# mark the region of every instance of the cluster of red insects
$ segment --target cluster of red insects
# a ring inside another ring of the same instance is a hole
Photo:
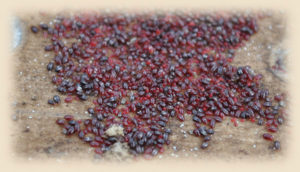
[[[51,39],[52,44],[45,47],[45,51],[52,51],[55,55],[52,61],[47,65],[47,70],[57,72],[51,81],[57,86],[57,91],[68,96],[64,101],[68,103],[75,99],[82,101],[92,99],[95,106],[87,109],[92,118],[84,120],[75,120],[72,115],[66,115],[63,119],[59,119],[55,122],[63,128],[63,133],[67,135],[76,135],[95,149],[96,153],[101,154],[109,149],[116,142],[127,143],[132,154],[138,154],[155,155],[164,151],[164,145],[170,145],[169,135],[173,133],[168,127],[169,118],[176,118],[180,121],[185,121],[185,115],[192,115],[195,127],[193,134],[198,137],[203,137],[201,148],[206,148],[211,136],[214,132],[215,124],[221,122],[226,116],[231,117],[233,122],[237,118],[255,121],[260,125],[266,125],[268,132],[276,132],[283,119],[279,105],[275,105],[269,97],[267,89],[262,88],[260,82],[262,76],[253,72],[249,66],[235,67],[230,64],[234,56],[235,50],[252,35],[256,33],[258,29],[255,17],[231,15],[227,17],[195,14],[189,14],[131,14],[81,15],[70,18],[61,18],[51,27],[46,24],[31,27],[32,32],[36,33],[41,30],[46,38]],[[113,125],[120,125],[123,129],[123,135],[109,136],[105,131]],[[54,97],[48,104],[60,103],[59,97]],[[267,133],[262,136],[269,141],[274,139],[271,134]],[[278,102],[283,98],[278,94],[274,99]],[[278,149],[280,143],[276,141],[274,145]]]

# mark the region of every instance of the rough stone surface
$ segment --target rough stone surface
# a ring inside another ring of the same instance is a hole
[[[110,128],[105,131],[105,133],[109,136],[116,136],[120,135],[123,136],[124,135],[123,131],[123,127],[122,127],[118,125],[112,125]]]

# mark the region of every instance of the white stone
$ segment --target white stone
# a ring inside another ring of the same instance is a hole
[[[114,125],[116,124],[113,125],[108,129],[104,132],[109,136],[115,136],[119,135],[123,136],[124,134],[123,129],[124,128],[119,125]]]

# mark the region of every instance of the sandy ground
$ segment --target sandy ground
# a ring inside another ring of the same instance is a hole
[[[62,102],[59,106],[53,107],[47,104],[47,100],[57,93],[55,87],[50,81],[53,74],[47,72],[46,67],[47,63],[53,58],[53,54],[43,51],[45,45],[49,44],[48,40],[44,39],[39,35],[31,34],[29,29],[31,25],[36,25],[42,22],[49,22],[54,18],[47,15],[20,15],[19,18],[23,31],[21,44],[14,50],[15,72],[15,90],[11,100],[13,105],[12,124],[13,122],[12,144],[15,157],[21,157],[27,159],[53,158],[62,160],[69,159],[85,158],[94,160],[111,159],[119,159],[118,151],[106,153],[103,157],[96,156],[91,148],[76,137],[66,137],[61,134],[61,128],[55,124],[56,118],[69,114],[73,114],[77,118],[89,118],[85,110],[92,104],[88,101],[83,103],[76,101],[70,104]],[[228,119],[216,125],[215,132],[209,146],[205,151],[199,148],[201,140],[189,134],[189,130],[193,129],[192,122],[187,115],[184,123],[175,120],[168,123],[173,132],[171,136],[171,145],[167,147],[165,153],[155,158],[187,158],[210,159],[223,159],[227,160],[253,158],[258,160],[265,159],[279,158],[283,156],[287,149],[289,128],[287,121],[281,126],[279,131],[274,135],[277,140],[281,141],[282,150],[274,151],[270,147],[273,143],[262,139],[262,134],[266,131],[264,127],[248,121],[239,123],[238,127],[235,127],[232,122]],[[285,91],[286,85],[285,79],[286,74],[279,72],[274,72],[271,67],[278,58],[285,58],[284,50],[285,26],[284,15],[276,12],[258,21],[259,28],[259,32],[253,36],[244,46],[239,49],[238,48],[233,65],[250,65],[255,72],[263,74],[264,78],[263,83],[269,90],[271,95]],[[65,97],[61,95],[62,101]],[[126,148],[121,150],[126,152]]]

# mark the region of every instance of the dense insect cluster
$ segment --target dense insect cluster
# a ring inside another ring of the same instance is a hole
[[[249,66],[234,67],[230,64],[234,57],[235,50],[259,30],[254,17],[238,15],[218,16],[199,14],[175,14],[90,14],[80,15],[68,18],[61,18],[51,25],[41,24],[37,27],[32,26],[30,30],[34,33],[42,32],[44,37],[51,40],[52,44],[46,46],[44,51],[52,51],[55,55],[53,59],[47,66],[47,70],[55,72],[51,82],[57,86],[57,92],[68,96],[63,101],[70,104],[73,100],[81,101],[92,100],[95,106],[87,109],[92,118],[81,120],[75,120],[72,115],[67,115],[62,119],[57,119],[56,123],[63,127],[63,133],[67,135],[76,135],[95,149],[96,153],[101,154],[108,150],[116,142],[127,143],[133,155],[144,154],[153,156],[164,151],[164,145],[170,145],[169,136],[173,133],[167,125],[171,118],[176,118],[180,121],[185,121],[185,115],[191,115],[195,127],[193,134],[197,137],[201,137],[203,141],[200,147],[204,149],[208,147],[216,123],[222,122],[225,117],[231,117],[234,122],[237,118],[255,121],[260,125],[265,125],[269,132],[261,136],[267,140],[274,140],[273,136],[269,133],[276,132],[283,121],[280,103],[275,104],[283,99],[282,95],[278,95],[271,99],[268,90],[262,87],[261,83],[262,75],[254,73]],[[122,134],[112,136],[107,134],[107,130],[113,126],[120,126],[123,130]],[[55,96],[47,102],[52,105],[60,103],[60,96]],[[276,141],[275,146],[278,150],[280,143]]]

